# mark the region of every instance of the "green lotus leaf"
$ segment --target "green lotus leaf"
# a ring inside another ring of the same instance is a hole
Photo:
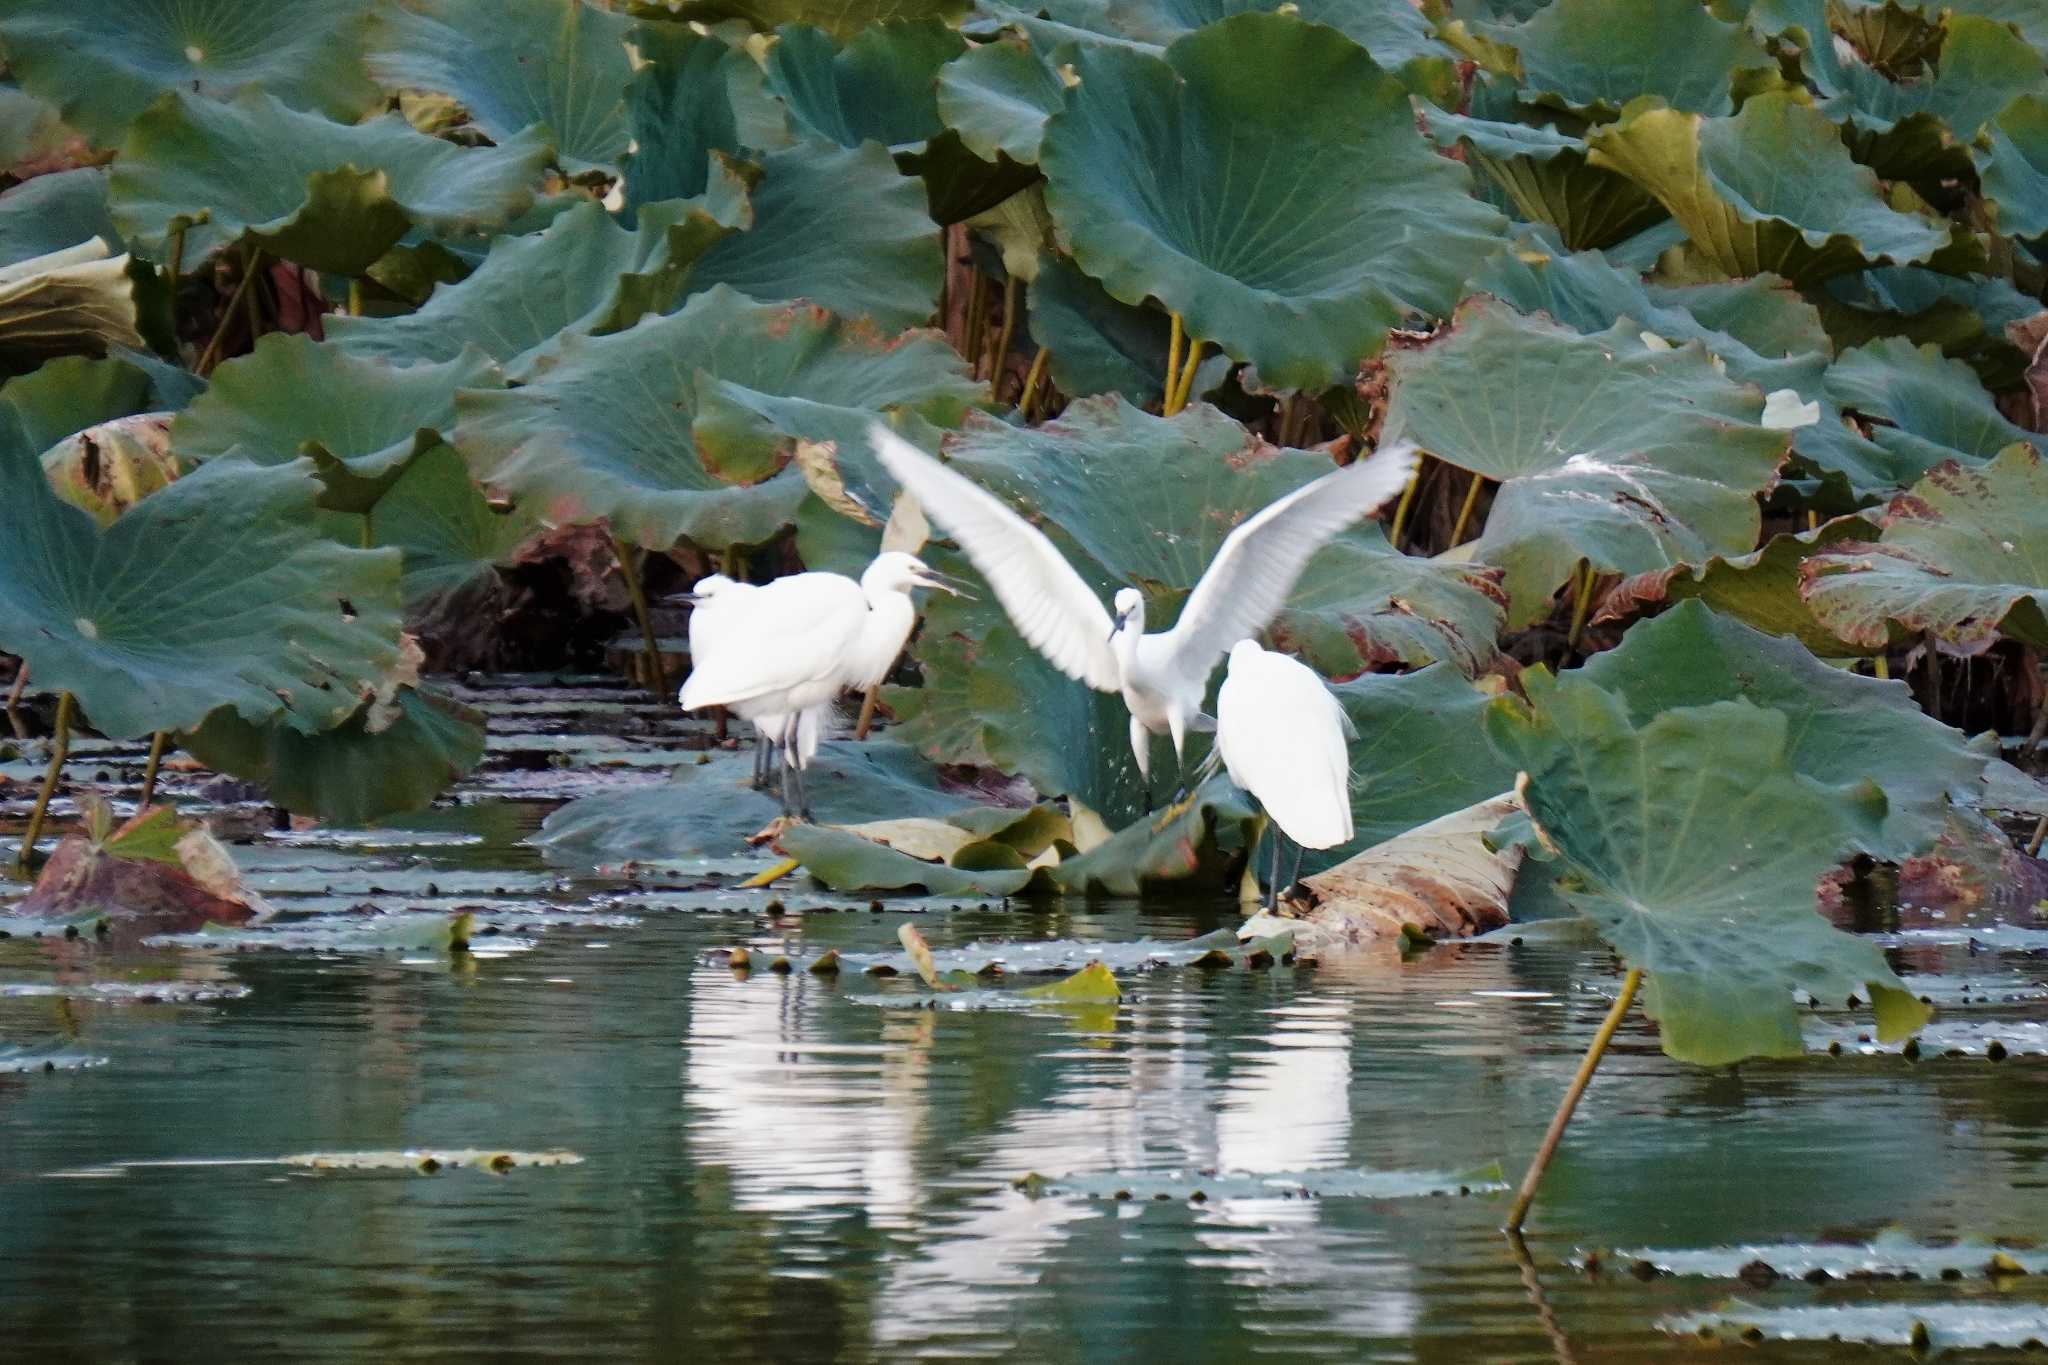
[[[1137,405],[1159,399],[1170,349],[1171,319],[1158,309],[1121,303],[1063,256],[1053,256],[1042,262],[1028,295],[1027,327],[1033,342],[1049,351],[1048,369],[1055,387],[1069,395],[1117,394]],[[1191,389],[1192,396],[1203,397],[1224,383],[1230,369],[1227,357],[1214,352],[1203,360]]]
[[[823,6],[802,0],[680,0],[671,7],[680,18],[708,24],[731,19],[740,20],[759,32],[770,32],[791,23],[816,26],[839,40],[850,40],[872,26],[894,21],[958,21],[971,7],[966,0],[853,0]]]
[[[1885,647],[1893,621],[1910,631],[1926,632],[1948,653],[1981,654],[2002,635],[2037,649],[2048,648],[2048,531],[2048,473],[2031,445],[2007,449],[1980,468],[1941,464],[1888,507],[1882,539],[1875,543],[1850,543],[1806,561],[1802,592],[1817,617],[1840,637],[1871,649]]]
[[[1983,145],[1974,153],[1985,198],[1995,207],[1999,229],[2010,236],[2033,239],[2048,233],[2048,100],[2030,94],[2010,104],[1985,127]]]
[[[1801,567],[1808,558],[1841,543],[1876,539],[1880,528],[1860,517],[1846,516],[1831,520],[1807,532],[1775,534],[1762,548],[1743,555],[1714,558],[1704,565],[1674,567],[1626,579],[1607,595],[1595,622],[1624,621],[1657,603],[1696,600],[1718,612],[1773,635],[1794,637],[1817,657],[1841,659],[1869,651],[1843,639],[1821,623],[1800,593]]]
[[[841,891],[898,890],[916,887],[933,896],[1009,896],[1023,890],[1034,874],[1022,868],[963,868],[918,858],[845,828],[804,824],[786,830],[776,839],[779,850],[800,861],[805,871],[831,889]]]
[[[1472,31],[1518,52],[1524,99],[1548,98],[1574,110],[1614,112],[1641,96],[1653,96],[1679,111],[1719,116],[1733,110],[1733,88],[1744,72],[1773,67],[1772,60],[1740,25],[1721,22],[1693,0],[1556,0],[1519,24],[1476,23]]]
[[[1633,723],[1643,726],[1661,711],[1739,699],[1782,712],[1789,720],[1784,755],[1793,772],[1844,793],[1865,781],[1875,782],[1887,797],[1881,828],[1850,822],[1858,850],[1896,862],[1928,850],[1944,827],[1950,795],[1974,790],[1982,779],[1987,755],[1973,750],[1963,735],[1922,712],[1904,683],[1867,677],[1823,663],[1796,640],[1769,635],[1693,601],[1630,628],[1619,647],[1595,655],[1576,673],[1622,699]]]
[[[1909,78],[1896,81],[1850,57],[1837,59],[1836,84],[1840,93],[1820,106],[1831,116],[1848,120],[1853,153],[1883,177],[1929,182],[1972,174],[1966,144],[2004,107],[2039,84],[2042,60],[2008,25],[1991,20],[1950,13],[1936,31],[1940,50],[1931,75],[1914,66]]]
[[[499,237],[483,263],[459,283],[444,285],[413,313],[384,318],[335,316],[325,322],[332,346],[361,356],[397,362],[452,361],[471,346],[489,356],[514,380],[530,379],[554,359],[564,338],[621,330],[649,312],[666,311],[681,290],[696,259],[715,242],[744,226],[750,216],[743,181],[722,162],[711,194],[696,200],[667,201],[642,207],[637,230],[621,228],[599,204],[587,201],[564,213],[538,234]]]
[[[1875,263],[1911,264],[1929,261],[1951,244],[1950,230],[1931,218],[1895,210],[1886,201],[1871,170],[1854,162],[1828,119],[1790,93],[1774,92],[1751,97],[1734,117],[1708,119],[1661,106],[1641,109],[1587,133],[1592,163],[1628,176],[1658,198],[1688,233],[1692,250],[1721,273],[1746,276],[1770,271],[1801,285]]]
[[[1490,700],[1448,664],[1438,664],[1407,674],[1365,674],[1331,688],[1358,732],[1348,751],[1354,778],[1350,794],[1356,835],[1347,849],[1308,855],[1303,867],[1319,870],[1342,860],[1348,850],[1370,848],[1436,819],[1508,791],[1514,786],[1515,767],[1501,759],[1487,742],[1481,718]]]
[[[600,864],[670,860],[725,860],[747,853],[746,839],[773,822],[781,812],[778,797],[751,788],[752,756],[744,752],[710,751],[698,761],[686,761],[663,783],[581,798],[552,813],[532,840],[554,860]],[[967,810],[974,804],[968,797],[942,789],[938,769],[907,746],[883,735],[865,742],[827,741],[805,776],[808,794],[821,819],[846,824],[924,816],[943,817]]]
[[[0,193],[0,265],[10,265],[81,244],[98,236],[116,253],[125,248],[123,239],[115,227],[107,206],[108,171],[88,167],[34,177]]]
[[[1251,839],[1257,816],[1246,797],[1220,773],[1179,804],[1158,813],[1143,813],[1092,849],[1049,870],[1054,883],[1070,890],[1126,896],[1139,895],[1149,883],[1195,878],[1206,874],[1219,882],[1233,855],[1243,855]]]
[[[721,286],[693,297],[682,310],[607,336],[566,339],[558,363],[523,389],[460,394],[455,444],[482,478],[558,525],[605,518],[619,536],[664,551],[684,537],[707,549],[762,543],[789,522],[805,490],[800,474],[783,466],[798,438],[834,439],[845,434],[850,417],[903,407],[950,426],[985,392],[968,378],[957,354],[937,333],[910,333],[893,339],[804,305],[761,303]],[[699,429],[706,415],[717,419],[713,431]]]
[[[965,40],[953,29],[936,18],[871,25],[840,48],[827,33],[806,23],[780,27],[765,64],[767,87],[787,105],[794,123],[805,133],[847,148],[870,140],[895,149],[921,143],[943,132],[936,104],[936,83],[941,67],[966,50]]]
[[[434,92],[454,97],[481,131],[501,143],[539,124],[568,172],[617,171],[628,146],[623,94],[632,72],[624,42],[632,20],[578,0],[412,0],[381,10],[368,64],[376,78],[391,88]]]
[[[1405,315],[1449,310],[1466,275],[1497,237],[1501,218],[1468,194],[1468,173],[1433,152],[1417,133],[1404,88],[1343,34],[1281,15],[1241,14],[1174,41],[1161,57],[1103,45],[1079,50],[1073,60],[1082,82],[1048,122],[1040,157],[1049,208],[1080,267],[1126,304],[1154,298],[1185,317],[1190,334],[1254,365],[1270,386],[1319,389],[1351,374]],[[1319,92],[1307,103],[1275,100],[1272,90],[1290,86]]]
[[[396,691],[383,729],[372,729],[374,707],[367,704],[335,728],[308,735],[277,721],[254,725],[226,707],[214,713],[196,729],[179,735],[178,744],[209,768],[264,786],[271,802],[289,811],[352,826],[427,807],[438,795],[474,769],[484,754],[484,715],[431,689],[406,686]]]
[[[1395,550],[1377,523],[1365,523],[1338,535],[1311,560],[1282,614],[1269,629],[1272,647],[1307,659],[1331,676],[1345,676],[1386,664],[1420,665],[1444,660],[1466,675],[1481,674],[1493,664],[1507,603],[1500,570],[1481,564],[1459,563],[1407,555]]]
[[[389,489],[368,512],[370,544],[400,548],[404,556],[401,590],[407,620],[418,620],[440,602],[492,576],[539,528],[539,518],[523,507],[504,513],[493,509],[473,481],[466,465],[450,447],[436,444],[410,462]]]
[[[633,32],[632,41],[645,64],[635,74],[626,91],[626,116],[634,148],[627,160],[623,185],[625,206],[633,208],[670,199],[692,198],[708,192],[712,151],[732,158],[790,143],[786,108],[766,91],[763,70],[750,56],[719,39],[676,24],[644,24]]]
[[[1894,488],[1915,480],[1945,460],[1956,459],[1967,465],[1981,463],[2013,443],[2033,439],[2029,432],[2006,419],[1967,364],[1944,358],[1936,346],[1916,346],[1898,337],[1844,352],[1827,372],[1826,391],[1833,402],[1881,425],[1872,425],[1869,441],[1892,457],[1889,463]]]
[[[938,230],[927,212],[920,184],[900,174],[886,149],[871,143],[848,149],[803,143],[766,155],[752,201],[753,227],[718,242],[700,257],[691,278],[692,289],[723,284],[764,301],[808,300],[849,318],[864,318],[891,332],[922,324],[933,315],[944,269]]]
[[[0,461],[0,647],[27,660],[44,687],[74,692],[97,730],[116,739],[190,728],[224,704],[256,724],[275,718],[307,734],[340,724],[397,663],[399,555],[343,548],[317,533],[312,516],[319,487],[307,462],[267,468],[241,461],[216,461],[143,499],[102,531],[88,514],[58,499],[19,433],[9,432],[13,444]]]
[[[1955,0],[1947,8],[1956,13],[1989,19],[2009,26],[2021,36],[2044,60],[2048,62],[2048,14],[2030,0]]]
[[[114,144],[152,101],[173,89],[221,100],[261,87],[291,107],[316,110],[339,120],[352,120],[374,105],[379,95],[363,67],[361,54],[370,0],[274,0],[253,6],[238,0],[104,0],[87,11],[61,0],[19,0],[0,15],[0,40],[6,47],[9,70],[26,89],[55,103],[69,123],[104,144]]]
[[[1026,38],[1005,34],[990,42],[976,46],[940,69],[936,87],[936,109],[944,125],[955,132],[969,151],[989,162],[1003,156],[1021,164],[1036,165],[1047,119],[1064,102],[1064,87],[1055,68]]]
[[[1804,1055],[1793,990],[1802,988],[1829,1002],[1871,999],[1882,1039],[1902,1038],[1923,1024],[1931,1012],[1907,992],[1874,944],[1837,930],[1816,912],[1816,883],[1845,856],[1875,794],[1847,795],[1803,781],[1787,759],[1793,729],[1785,713],[1738,700],[1666,710],[1638,726],[1623,700],[1587,682],[1550,676],[1539,667],[1523,674],[1529,702],[1503,698],[1487,714],[1487,734],[1527,776],[1522,792],[1530,815],[1585,887],[1565,894],[1630,966],[1646,972],[1645,1006],[1658,1023],[1665,1053],[1701,1065],[1725,1065],[1748,1057]]]
[[[1625,240],[1669,215],[1654,197],[1626,177],[1588,164],[1586,141],[1555,128],[1450,113],[1432,107],[1426,112],[1429,137],[1445,148],[1463,145],[1466,159],[1486,171],[1524,218],[1554,226],[1564,243],[1573,249],[1602,247]]]
[[[403,366],[359,356],[299,334],[272,333],[261,338],[252,352],[216,369],[209,389],[176,418],[170,430],[174,449],[188,460],[211,461],[233,454],[263,464],[280,464],[310,454],[330,487],[327,506],[361,512],[395,479],[403,465],[454,428],[456,390],[497,387],[500,381],[488,358],[470,349],[451,361]]]
[[[444,232],[486,230],[504,223],[533,203],[533,187],[552,155],[542,136],[522,134],[495,147],[465,148],[415,132],[395,113],[350,126],[293,110],[269,94],[253,90],[227,105],[181,93],[165,97],[136,120],[110,175],[112,218],[137,250],[168,260],[172,235],[183,231],[186,269],[222,248],[245,240],[286,260],[335,273],[360,274],[416,224]]]
[[[1755,495],[1772,486],[1788,445],[1786,433],[1761,428],[1762,396],[1720,374],[1698,342],[1665,351],[1645,349],[1624,335],[1581,336],[1542,319],[1522,317],[1489,299],[1461,308],[1457,325],[1429,347],[1396,356],[1386,433],[1412,439],[1447,462],[1503,482],[1473,557],[1505,568],[1509,628],[1525,626],[1549,613],[1552,594],[1583,558],[1598,571],[1633,575],[1753,549],[1762,527]]]
[[[43,452],[71,435],[101,423],[150,410],[153,388],[149,374],[119,358],[72,357],[54,359],[30,374],[10,379],[0,389],[0,404],[10,409],[29,447]]]

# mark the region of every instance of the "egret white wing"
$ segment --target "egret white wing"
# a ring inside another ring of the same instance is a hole
[[[1046,536],[992,494],[878,424],[871,429],[870,440],[888,472],[917,499],[927,518],[950,534],[984,578],[1022,637],[1063,673],[1101,691],[1118,691],[1122,682],[1108,641],[1115,625],[1097,596]]]
[[[868,604],[859,585],[839,574],[804,573],[775,580],[745,595],[744,607],[728,620],[721,611],[712,648],[703,659],[693,660],[693,670],[683,687],[680,700],[685,709],[740,703],[830,679],[841,666],[842,656],[865,622]]]
[[[1418,458],[1414,443],[1404,442],[1382,448],[1369,458],[1323,476],[1268,505],[1229,534],[1194,589],[1169,636],[1175,671],[1207,676],[1217,657],[1237,641],[1257,633],[1281,610],[1310,559],[1335,535],[1398,496],[1412,475]]]

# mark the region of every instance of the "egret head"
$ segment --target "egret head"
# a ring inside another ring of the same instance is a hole
[[[1144,616],[1144,596],[1137,588],[1125,587],[1117,592],[1113,600],[1114,612],[1114,623],[1111,639],[1135,623],[1138,629],[1142,631]]]
[[[1241,662],[1250,663],[1265,651],[1255,639],[1246,638],[1233,645],[1228,654],[1229,665],[1234,666]]]
[[[932,587],[959,597],[972,597],[960,582],[932,569],[915,556],[901,551],[886,551],[876,557],[862,576],[862,586],[870,592],[885,591],[908,593],[917,587]]]

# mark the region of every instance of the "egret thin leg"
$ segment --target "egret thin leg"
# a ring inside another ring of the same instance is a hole
[[[1277,825],[1272,825],[1269,830],[1272,843],[1269,883],[1266,904],[1266,909],[1270,912],[1277,910],[1280,871],[1282,835]]]
[[[1290,891],[1299,881],[1300,868],[1305,854],[1305,847],[1297,842],[1294,846],[1294,854],[1288,878],[1284,886]]]
[[[145,767],[139,800],[139,807],[147,808],[153,800],[160,764],[167,745],[168,732],[159,730],[153,736]]]
[[[1641,982],[1642,970],[1635,967],[1627,973],[1616,1000],[1595,1036],[1553,1118],[1541,1145],[1522,1182],[1505,1226],[1509,1233],[1519,1233],[1537,1190],[1558,1146],[1564,1131],[1619,1025],[1633,1001]]]
[[[74,703],[72,693],[61,692],[54,722],[51,757],[18,854],[18,862],[23,869],[29,868],[35,843],[40,836],[50,802],[58,785],[61,767],[68,753],[69,731]]]

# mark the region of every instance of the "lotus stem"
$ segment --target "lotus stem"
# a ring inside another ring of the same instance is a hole
[[[1874,676],[1881,680],[1889,680],[1889,673],[1888,654],[1880,653],[1872,658]]]
[[[1024,422],[1029,423],[1035,416],[1036,396],[1049,364],[1049,349],[1040,346],[1025,377],[1019,397],[1019,406]]]
[[[154,733],[146,762],[139,800],[139,809],[147,809],[153,800],[161,761],[167,745],[168,732],[160,730]]]
[[[1597,574],[1589,561],[1581,560],[1579,568],[1579,585],[1572,619],[1567,638],[1567,647],[1571,650],[1577,649],[1590,609]]]
[[[640,577],[629,548],[620,541],[615,533],[611,533],[611,542],[642,634],[646,661],[649,672],[646,683],[651,696],[658,702],[666,697],[666,681],[658,642],[653,629]]]
[[[1394,549],[1399,550],[1403,533],[1419,487],[1426,459],[1417,460],[1416,466],[1396,508],[1389,534],[1389,540]]]
[[[1166,372],[1162,397],[1162,415],[1171,415],[1174,396],[1178,390],[1180,372],[1185,341],[1185,330],[1183,316],[1176,311],[1170,313],[1170,333]]]
[[[1199,367],[1203,345],[1201,340],[1190,337],[1172,407],[1166,415],[1174,415],[1184,410],[1191,396],[1191,389]]]
[[[878,704],[879,692],[879,684],[866,688],[854,735],[857,741],[865,741],[868,736]]]
[[[173,345],[175,351],[175,332],[176,298],[181,272],[185,242],[186,230],[181,227],[174,232],[171,239],[169,259],[167,265],[167,289],[172,317]]]
[[[208,374],[217,360],[228,326],[254,279],[253,272],[245,271],[242,279],[222,310],[214,332],[195,366],[195,371],[202,375]]]
[[[2025,849],[2026,854],[2030,857],[2038,856],[2045,838],[2048,838],[2048,814],[2040,817]]]
[[[1641,983],[1642,968],[1631,968],[1626,975],[1616,1000],[1593,1039],[1571,1083],[1521,1184],[1505,1225],[1505,1231],[1512,1235],[1519,1234],[1533,1200],[1565,1130],[1622,1020],[1633,1002]]]
[[[51,757],[18,854],[18,863],[25,870],[30,867],[34,846],[39,838],[46,818],[48,806],[53,797],[59,781],[61,767],[68,753],[69,732],[74,704],[72,694],[65,690],[60,695],[53,728]]]
[[[351,278],[348,286],[347,307],[348,315],[359,317],[363,314],[362,282],[360,278]]]
[[[989,293],[987,277],[975,269],[970,295],[963,351],[976,378],[979,378],[979,362],[981,345],[986,326]]]
[[[2017,756],[2016,763],[2023,768],[2030,768],[2034,754],[2045,734],[2048,734],[2048,693],[2048,689],[2044,689],[2040,658],[2037,652],[2027,648],[2023,655],[2030,685],[2030,695],[2034,704],[2034,716],[2028,735]]]
[[[262,330],[262,305],[260,285],[256,283],[259,277],[262,255],[260,248],[250,247],[245,267],[245,279],[251,283],[244,296],[252,350]]]
[[[1454,548],[1462,542],[1464,533],[1476,507],[1479,494],[1485,481],[1483,475],[1475,472],[1453,527],[1447,548]]]
[[[1020,310],[1022,286],[1020,278],[1013,274],[1005,279],[1003,298],[1003,317],[988,367],[992,395],[999,398],[1004,365],[1015,334],[1017,316]]]
[[[29,736],[25,725],[21,718],[18,707],[30,675],[29,664],[24,660],[18,664],[16,675],[5,700],[4,710],[11,729],[18,740],[27,740]]]

